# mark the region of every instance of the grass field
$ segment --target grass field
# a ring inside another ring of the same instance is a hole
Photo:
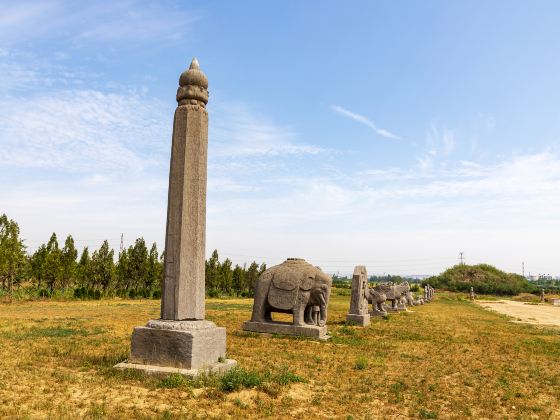
[[[278,337],[266,337],[240,332],[241,323],[250,317],[252,299],[207,299],[207,317],[228,330],[228,357],[237,360],[242,369],[227,384],[214,378],[193,382],[176,377],[161,380],[115,371],[111,366],[127,357],[132,328],[158,316],[160,302],[115,300],[80,302],[16,302],[0,305],[0,418],[255,418],[270,417],[367,419],[373,418],[560,418],[560,330],[512,323],[505,317],[485,310],[471,303],[440,295],[433,303],[413,308],[413,312],[394,314],[388,320],[376,319],[369,328],[347,327],[344,323],[349,297],[333,296],[330,303],[329,326],[333,338],[328,342]]]

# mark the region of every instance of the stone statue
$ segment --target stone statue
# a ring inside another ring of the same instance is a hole
[[[384,291],[384,287],[378,287],[384,285],[379,285],[373,288],[369,288],[368,295],[368,302],[372,304],[372,310],[370,313],[371,316],[387,316],[387,312],[386,308],[384,304],[387,300],[387,296]]]
[[[398,300],[397,306],[398,310],[405,311],[407,310],[407,300],[406,295],[402,295]]]
[[[417,305],[417,301],[414,296],[410,290],[407,291],[404,296],[406,301],[406,305],[410,306],[414,306]]]
[[[475,296],[474,289],[471,285],[470,292],[469,296],[471,301],[474,301],[475,300]]]
[[[394,284],[391,289],[391,293],[387,293],[387,300],[391,301],[392,303],[391,307],[387,310],[393,311],[406,310],[406,305],[404,305],[400,302],[401,298],[410,292],[410,286],[408,282],[406,282],[399,284]]]
[[[299,258],[288,258],[285,262],[266,270],[259,278],[256,285],[253,309],[251,321],[243,323],[243,330],[265,333],[273,333],[293,335],[300,335],[323,339],[326,338],[327,309],[333,279],[316,267]],[[272,321],[273,312],[293,314],[293,320],[291,324]]]
[[[347,321],[361,326],[366,326],[370,324],[370,315],[368,311],[368,280],[367,271],[365,266],[356,266],[354,269],[352,281],[352,290],[350,310],[346,317]]]

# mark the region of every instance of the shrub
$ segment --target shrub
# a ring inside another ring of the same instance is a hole
[[[216,298],[220,297],[220,293],[219,290],[215,289],[209,289],[207,293],[209,298]]]
[[[219,386],[222,391],[229,392],[236,391],[242,388],[252,388],[258,386],[262,384],[262,380],[260,376],[256,372],[252,371],[247,371],[241,368],[234,368],[224,374],[220,379]]]
[[[356,361],[354,367],[354,369],[358,370],[362,370],[366,369],[368,365],[368,361],[367,360],[364,356],[359,356]]]
[[[172,374],[166,377],[165,377],[159,381],[157,387],[160,388],[178,388],[183,387],[188,385],[188,383],[184,376],[183,376],[179,374]]]

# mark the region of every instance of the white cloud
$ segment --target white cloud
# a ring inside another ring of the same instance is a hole
[[[298,155],[312,154],[316,155],[326,150],[312,145],[299,143],[295,131],[292,127],[279,125],[273,122],[267,117],[256,113],[248,107],[242,104],[222,103],[213,108],[214,113],[210,124],[210,147],[209,156],[217,158],[224,157],[265,156]]]
[[[455,135],[454,131],[449,129],[445,127],[438,127],[435,123],[431,123],[428,131],[426,136],[427,140],[430,150],[433,155],[439,154],[444,156],[448,156],[454,151],[456,144]]]
[[[32,2],[24,1],[11,4],[3,4],[0,16],[0,38],[4,43],[15,44],[32,39],[43,38],[55,39],[59,38],[76,43],[84,41],[107,42],[123,41],[128,43],[165,41],[181,39],[191,27],[196,18],[180,9],[173,3],[135,2],[129,1],[94,3],[59,1]]]
[[[335,112],[343,116],[347,117],[364,125],[370,128],[379,135],[386,138],[398,140],[402,140],[400,137],[385,129],[377,127],[375,123],[368,118],[364,116],[350,111],[340,106],[336,105],[331,105],[331,109]]]
[[[49,168],[72,172],[97,171],[129,171],[160,163],[170,137],[170,118],[160,102],[133,95],[109,94],[88,90],[71,90],[36,97],[0,99],[0,143],[3,152],[0,156],[0,163],[5,166]]]

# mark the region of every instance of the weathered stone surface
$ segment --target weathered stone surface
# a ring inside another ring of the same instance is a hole
[[[401,298],[397,300],[397,309],[400,311],[406,311],[407,309],[406,302],[406,298],[407,297],[403,296]]]
[[[369,313],[365,313],[367,314],[347,314],[346,316],[346,320],[348,324],[355,324],[355,325],[364,327],[370,325],[371,321],[371,317]]]
[[[175,112],[172,142],[169,182],[163,289],[162,295],[161,318],[173,320],[196,319],[205,319],[205,257],[206,213],[207,163],[208,135],[208,116],[205,106],[208,100],[207,81],[206,77],[200,70],[198,63],[194,58],[189,69],[181,75],[177,96],[178,106]]]
[[[352,281],[352,291],[350,308],[349,313],[352,314],[368,314],[368,303],[367,299],[368,291],[368,284],[367,271],[365,266],[356,266],[354,269]]]
[[[326,340],[331,337],[327,335],[328,331],[326,326],[308,325],[295,325],[287,323],[271,321],[273,322],[261,322],[247,321],[243,323],[243,330],[260,333],[277,334],[296,336],[300,336],[318,339],[321,340]]]
[[[163,366],[187,369],[196,369],[210,366],[219,360],[225,358],[226,346],[226,332],[225,328],[203,326],[187,329],[178,326],[177,328],[164,328],[136,327],[133,331],[131,353],[129,362],[135,364]]]
[[[400,310],[406,310],[406,305],[405,305],[407,293],[410,293],[410,286],[408,282],[405,282],[400,284],[386,283],[379,284],[373,288],[370,288],[368,299],[374,306],[371,314],[379,316],[378,314],[374,314],[374,312],[382,313],[385,312],[396,312]],[[383,303],[388,300],[391,301],[391,306],[387,306]],[[400,301],[404,298],[403,302]]]
[[[159,377],[164,377],[173,374],[179,374],[191,378],[195,378],[202,375],[219,374],[224,373],[237,365],[236,360],[226,359],[225,360],[203,368],[193,369],[187,369],[149,365],[136,364],[125,362],[117,364],[115,368],[119,370],[132,369],[143,372],[147,375]]]
[[[352,281],[352,292],[349,312],[346,317],[347,322],[362,326],[366,326],[370,324],[370,316],[368,312],[368,280],[366,266],[356,266],[354,269]]]
[[[292,325],[294,327],[292,335],[299,335],[297,331],[303,331],[299,327],[315,326],[322,327],[327,323],[327,310],[332,282],[331,277],[324,273],[318,268],[301,259],[295,258],[288,258],[285,262],[270,268],[260,275],[256,285],[251,322],[265,324],[270,323],[277,326],[271,328],[279,328],[277,323],[272,322],[272,313],[286,313],[294,315]],[[285,330],[288,324],[282,324],[281,328]],[[244,329],[249,324],[244,322]],[[280,334],[290,334],[285,331]],[[259,332],[270,332],[268,331],[255,331]]]
[[[161,319],[149,321],[146,327],[137,327],[133,330],[130,361],[115,366],[120,369],[128,368],[140,370],[150,374],[175,372],[190,376],[211,372],[223,372],[236,364],[231,360],[224,363],[226,347],[226,328],[218,328],[214,323],[205,320],[205,261],[208,116],[205,106],[208,100],[208,80],[199,67],[197,60],[193,59],[189,69],[181,75],[177,95],[178,106],[175,113],[170,166],[164,273],[161,308]]]

